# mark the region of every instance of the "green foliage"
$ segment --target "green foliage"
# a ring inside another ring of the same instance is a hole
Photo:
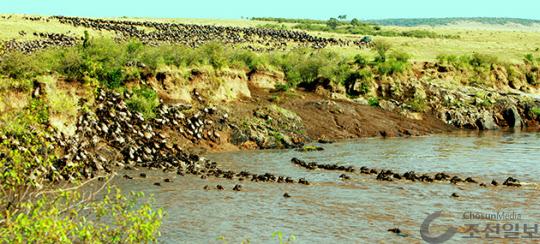
[[[338,24],[339,24],[337,19],[335,18],[330,18],[326,23],[327,26],[331,29],[335,30],[337,28]]]
[[[159,230],[163,214],[161,209],[153,210],[150,201],[140,201],[145,196],[141,193],[132,193],[127,197],[121,194],[120,189],[109,189],[101,200],[88,202],[84,205],[78,204],[85,200],[80,193],[70,191],[62,192],[54,197],[44,196],[33,202],[25,202],[19,211],[7,211],[4,217],[5,222],[0,225],[0,242],[6,243],[10,242],[21,243],[97,243],[127,243],[156,241],[160,234]]]
[[[354,63],[360,67],[361,68],[363,68],[367,66],[369,61],[368,62],[368,58],[363,55],[359,54],[354,56]]]
[[[275,86],[275,90],[279,92],[285,92],[289,90],[290,88],[289,84],[276,84]]]
[[[391,48],[391,44],[383,40],[376,40],[378,41],[374,41],[374,47],[378,55],[375,61],[378,62],[384,62],[386,61],[387,53]]]
[[[272,234],[273,239],[274,238],[278,238],[277,239],[279,242],[279,244],[289,244],[294,242],[295,240],[296,242],[296,237],[293,235],[287,236],[289,237],[284,236],[282,232],[281,231],[277,231]]]
[[[492,64],[496,64],[499,63],[497,57],[485,54],[475,53],[474,53],[470,59],[469,63],[470,63],[471,66],[476,67],[484,67],[489,68]]]
[[[148,119],[149,118],[154,118],[155,114],[154,112],[156,108],[159,104],[159,100],[156,91],[149,87],[141,87],[133,90],[133,95],[127,100],[126,104],[130,111],[134,112],[138,112],[142,114],[144,118]]]
[[[531,109],[531,112],[538,118],[540,118],[540,107],[535,107]]]
[[[453,35],[442,35],[432,31],[424,30],[397,31],[393,30],[382,30],[382,28],[372,22],[362,22],[355,18],[354,18],[348,23],[345,18],[339,18],[337,19],[332,17],[329,21],[306,19],[269,18],[252,18],[252,20],[267,21],[273,21],[279,23],[293,23],[297,24],[292,28],[310,31],[316,31],[331,32],[345,34],[358,34],[394,37],[399,36],[419,38],[437,38],[454,39],[459,38],[459,36]],[[277,26],[269,26],[278,29]],[[343,17],[347,15],[342,15],[339,17]]]
[[[362,23],[356,18],[353,18],[350,23],[352,26],[358,26]]]
[[[368,104],[373,107],[377,107],[381,106],[379,104],[379,99],[376,97],[370,97],[368,100]]]
[[[410,110],[414,111],[415,112],[425,112],[428,107],[425,99],[424,98],[416,97],[406,103],[410,108]]]

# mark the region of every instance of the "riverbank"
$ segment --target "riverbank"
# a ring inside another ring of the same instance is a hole
[[[340,40],[319,38],[294,32],[263,31],[277,43],[284,38],[296,40],[295,47],[271,51],[254,51],[246,47],[206,40],[199,44],[199,33],[186,46],[167,43],[147,43],[148,33],[128,27],[128,22],[100,22],[66,18],[75,25],[89,25],[93,28],[115,28],[133,35],[146,33],[141,40],[93,38],[86,31],[82,40],[64,45],[65,40],[44,47],[32,42],[40,48],[20,52],[9,49],[0,58],[0,176],[3,183],[0,211],[3,215],[0,231],[10,232],[8,228],[22,228],[33,221],[9,225],[19,219],[41,219],[39,213],[29,217],[40,201],[48,202],[47,208],[56,209],[55,202],[41,196],[65,181],[77,185],[87,180],[103,179],[102,191],[108,184],[104,177],[120,172],[143,169],[159,170],[180,177],[195,178],[208,181],[232,179],[279,183],[283,185],[311,186],[309,178],[270,171],[258,173],[244,169],[227,169],[219,162],[205,157],[208,153],[263,149],[296,149],[300,151],[324,150],[320,148],[305,146],[315,142],[324,143],[366,137],[411,137],[460,130],[499,130],[508,128],[534,131],[539,129],[540,115],[540,59],[531,54],[525,56],[522,64],[507,63],[488,55],[476,54],[459,56],[441,55],[437,62],[413,62],[408,55],[384,42],[373,43],[378,55],[373,58],[361,55],[345,56],[324,47],[339,44]],[[142,205],[146,220],[135,218],[132,222],[153,222],[123,238],[154,241],[159,232],[161,210],[151,211],[150,205]],[[387,168],[374,167],[369,172],[386,181],[399,177],[414,181],[433,181],[434,176],[396,173]],[[89,200],[72,197],[62,209],[89,205],[101,209],[106,208]],[[340,168],[337,164],[328,165],[324,162],[314,166],[305,162],[297,164],[315,168]],[[146,178],[147,173],[125,173],[123,179]],[[227,29],[233,33],[243,31],[254,37],[259,29]],[[219,36],[215,28],[207,26],[190,26]],[[174,181],[171,176],[152,183],[161,187]],[[120,228],[133,224],[122,218],[117,224]],[[64,197],[64,188],[53,192],[53,197]],[[451,177],[454,184],[472,180]],[[172,28],[167,25],[148,23],[157,28]],[[128,200],[117,193],[118,204]],[[68,217],[62,214],[52,214],[51,219]],[[169,38],[172,33],[167,32],[155,37]],[[231,40],[245,42],[251,41],[233,36]],[[234,191],[242,191],[242,184],[235,184]],[[507,177],[503,184],[511,185],[515,182]],[[120,206],[131,210],[138,204]],[[224,191],[223,185],[216,185],[215,189]],[[77,237],[66,237],[70,239],[91,240]],[[307,43],[313,48],[299,47]],[[107,236],[96,238],[105,241]]]

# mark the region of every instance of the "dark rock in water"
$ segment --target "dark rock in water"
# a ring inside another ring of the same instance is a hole
[[[170,183],[173,182],[171,179],[167,178],[163,180],[165,181],[164,182]]]
[[[203,188],[204,190],[208,190],[209,188],[208,184],[207,186],[206,184]]]
[[[379,172],[377,170],[373,169],[371,169],[369,173],[372,174],[376,174]]]
[[[291,197],[288,193],[284,193],[283,197],[286,198],[290,198]]]
[[[507,178],[503,184],[503,185],[508,186],[516,187],[520,187],[521,185],[520,181],[514,178],[510,177],[508,178]]]
[[[241,191],[242,186],[237,184],[237,185],[234,186],[233,190],[236,191]]]
[[[391,228],[393,229],[389,229],[386,231],[398,234],[402,233],[400,232],[402,231],[398,228]]]
[[[465,182],[470,183],[477,183],[477,181],[476,181],[470,177],[469,177],[465,179]]]
[[[457,193],[452,193],[451,197],[457,198],[460,197]]]
[[[146,173],[140,173],[140,175],[139,176],[143,178],[146,178],[147,177]]]
[[[157,182],[155,182],[154,185],[157,186],[161,186],[161,183]]]
[[[219,190],[224,190],[224,187],[220,185],[218,185],[215,187]]]
[[[126,173],[123,177],[123,178],[128,179],[132,179],[134,178],[128,175]]]
[[[494,186],[498,186],[499,183],[495,180],[492,180],[491,184]]]
[[[482,187],[486,187],[488,186],[484,183],[480,183],[479,186]]]
[[[286,177],[285,182],[288,183],[294,183],[294,180],[292,178],[288,177]]]
[[[402,176],[396,173],[394,173],[393,176],[393,178],[400,180],[402,179]]]

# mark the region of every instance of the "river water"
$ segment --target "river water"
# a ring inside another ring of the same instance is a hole
[[[524,233],[523,225],[533,226],[540,223],[539,183],[540,167],[540,133],[500,132],[479,133],[473,132],[405,138],[377,139],[362,139],[323,145],[324,151],[306,153],[289,150],[252,151],[210,154],[206,157],[218,162],[221,168],[237,171],[245,170],[262,174],[267,172],[296,178],[305,177],[312,185],[265,183],[210,178],[202,179],[192,176],[180,176],[159,171],[147,171],[148,177],[129,180],[117,178],[114,183],[124,190],[143,191],[154,195],[157,206],[163,207],[167,214],[164,219],[160,243],[240,243],[248,239],[252,243],[278,243],[277,238],[272,238],[272,233],[279,231],[285,236],[294,235],[297,243],[423,243],[419,228],[425,218],[436,211],[442,211],[443,215],[430,225],[433,236],[442,233],[451,226],[459,230],[447,243],[473,243],[488,241],[507,242],[504,231],[509,231],[509,225],[503,230],[502,226],[506,223],[516,224],[519,235],[517,241],[529,241]],[[415,171],[419,174],[442,172],[464,178],[471,176],[478,181],[489,184],[493,178],[501,184],[509,175],[523,182],[523,187],[481,187],[477,184],[423,183],[403,180],[390,182],[377,181],[375,175],[349,174],[353,179],[345,181],[339,179],[340,172],[318,170],[312,171],[293,165],[289,160],[294,157],[321,163],[335,163],[381,169],[390,169],[395,172]],[[505,220],[466,219],[469,212],[486,214],[503,213],[507,216]],[[467,232],[466,224],[477,225],[479,239],[466,238],[473,232]],[[489,226],[500,225],[499,234],[495,231],[484,231]],[[236,184],[242,184],[242,192],[236,192],[231,189]],[[402,234],[387,232],[391,228],[400,228]],[[163,184],[163,178],[173,178],[175,182]],[[220,192],[214,188],[219,183],[226,189]],[[162,182],[162,187],[153,186],[153,182]],[[212,190],[203,190],[204,185],[209,185]],[[286,191],[292,198],[283,198]],[[460,197],[451,197],[451,193],[457,193]]]

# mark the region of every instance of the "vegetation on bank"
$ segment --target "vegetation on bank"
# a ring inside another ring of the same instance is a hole
[[[388,42],[377,40],[374,44],[375,57],[363,55],[346,56],[334,51],[299,48],[293,50],[259,53],[211,42],[196,49],[177,45],[147,46],[138,41],[118,42],[108,39],[88,39],[82,44],[75,47],[46,49],[30,56],[15,52],[5,53],[0,59],[0,93],[13,92],[26,96],[29,100],[18,110],[0,109],[4,113],[0,117],[0,194],[0,237],[22,242],[38,240],[65,242],[73,241],[88,242],[142,242],[156,240],[162,216],[161,210],[152,208],[151,202],[141,201],[140,195],[122,195],[115,190],[102,192],[106,185],[83,196],[76,192],[83,183],[77,165],[60,165],[58,159],[60,154],[51,139],[50,115],[60,107],[67,110],[78,105],[72,101],[64,102],[31,94],[45,76],[85,85],[90,91],[102,87],[123,91],[128,90],[133,94],[126,102],[129,109],[141,113],[147,118],[152,118],[159,103],[156,91],[149,84],[130,88],[126,85],[131,81],[154,77],[162,67],[175,67],[181,70],[207,70],[217,76],[222,71],[229,69],[243,70],[247,73],[263,71],[276,71],[284,74],[285,82],[275,89],[283,91],[293,88],[315,90],[321,87],[335,91],[342,89],[349,97],[366,96],[370,106],[380,106],[379,93],[374,88],[374,83],[414,76],[411,55],[396,48]],[[436,64],[439,73],[461,74],[463,84],[494,87],[498,72],[504,69],[509,82],[525,82],[531,85],[538,85],[540,58],[533,54],[525,55],[523,65],[510,65],[490,55],[475,53],[471,55],[440,55]],[[426,109],[425,96],[415,94],[407,103],[411,110],[420,112]],[[59,182],[72,182],[74,187],[51,191]],[[537,107],[531,111],[540,117]]]
[[[329,32],[343,34],[352,34],[367,35],[391,37],[397,37],[432,38],[455,39],[461,38],[457,35],[441,34],[432,31],[424,30],[409,30],[399,31],[387,29],[385,30],[379,25],[368,22],[361,21],[355,18],[351,20],[332,18],[326,21],[322,20],[304,19],[272,18],[265,17],[263,18],[252,18],[252,20],[263,21],[277,22],[279,25],[268,24],[260,26],[265,28],[286,29],[286,26],[281,23],[293,23],[292,28],[307,31],[314,31]]]
[[[152,202],[139,193],[124,195],[117,189],[108,187],[109,180],[105,181],[105,176],[81,182],[85,179],[80,174],[80,165],[66,164],[60,159],[62,148],[52,140],[53,130],[50,125],[50,101],[34,96],[26,106],[16,111],[2,111],[7,117],[1,117],[0,125],[0,243],[31,243],[35,242],[56,243],[86,242],[97,243],[142,242],[155,241],[159,234],[163,210],[152,208]],[[28,88],[22,85],[23,88],[14,88],[22,92]],[[90,188],[82,188],[91,184],[96,187]],[[26,83],[23,79],[19,85]]]

